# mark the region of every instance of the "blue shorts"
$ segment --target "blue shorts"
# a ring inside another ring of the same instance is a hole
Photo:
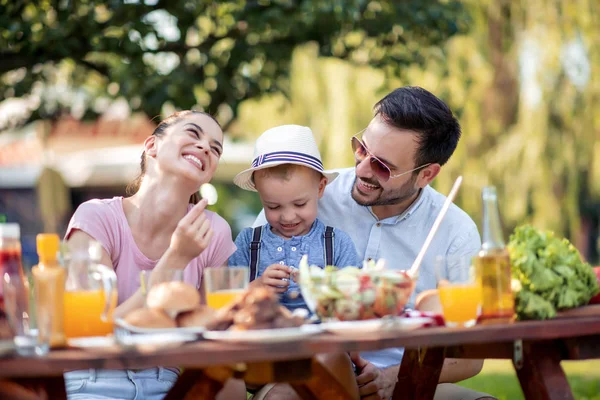
[[[141,370],[115,370],[95,369],[71,371],[64,374],[65,383],[68,400],[97,399],[155,400],[162,400],[175,383],[179,375],[179,369],[158,367]]]

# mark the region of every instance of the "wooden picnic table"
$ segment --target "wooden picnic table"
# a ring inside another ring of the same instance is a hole
[[[70,349],[51,351],[46,357],[34,358],[11,356],[0,359],[0,379],[8,378],[32,385],[44,386],[52,399],[65,398],[62,372],[68,370],[96,368],[123,369],[149,368],[157,365],[183,367],[184,371],[166,399],[182,399],[213,398],[228,378],[237,377],[251,383],[290,382],[303,399],[348,399],[348,393],[313,356],[320,353],[339,353],[355,351],[369,351],[393,347],[406,347],[393,399],[429,399],[433,397],[445,357],[458,358],[499,358],[512,360],[526,399],[573,399],[572,393],[560,364],[560,360],[580,360],[600,357],[600,316],[586,316],[545,321],[521,322],[493,325],[480,325],[470,328],[431,328],[400,332],[378,332],[350,337],[321,333],[300,341],[271,343],[239,343],[202,340],[175,348],[142,353],[136,351],[114,350],[105,352]]]

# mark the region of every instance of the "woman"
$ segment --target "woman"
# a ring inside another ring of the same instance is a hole
[[[205,112],[181,111],[166,118],[144,142],[144,151],[141,158],[141,174],[130,187],[130,197],[91,200],[80,205],[74,214],[67,229],[66,238],[70,245],[85,247],[90,239],[98,240],[103,247],[102,263],[116,270],[118,291],[118,305],[114,313],[116,319],[144,305],[139,282],[140,270],[182,269],[185,281],[200,288],[203,268],[224,265],[236,248],[232,240],[230,227],[222,217],[205,209],[206,200],[199,201],[198,191],[201,185],[212,179],[222,153],[223,132],[217,121]],[[144,370],[92,370],[66,372],[65,379],[68,399],[94,398],[99,399],[162,399],[178,378],[177,368],[158,367]],[[245,391],[239,386],[233,392],[243,398]],[[222,398],[232,398],[233,393],[229,392]]]

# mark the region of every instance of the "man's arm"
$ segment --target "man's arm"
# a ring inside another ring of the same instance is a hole
[[[441,374],[438,383],[455,383],[472,377],[478,374],[481,370],[483,366],[483,360],[473,359],[455,359],[450,358],[445,359]],[[384,377],[384,382],[391,383],[395,383],[397,379],[400,365],[388,367],[387,369],[382,370],[382,374]]]
[[[482,369],[484,360],[476,359],[460,359],[446,358],[440,376],[439,383],[455,383],[472,377],[478,374]]]

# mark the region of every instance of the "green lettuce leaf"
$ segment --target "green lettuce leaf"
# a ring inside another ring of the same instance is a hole
[[[510,238],[508,248],[511,258],[511,268],[512,278],[520,281],[520,290],[515,293],[516,311],[519,319],[542,319],[551,318],[556,315],[556,311],[581,306],[587,304],[591,298],[599,292],[597,280],[594,272],[590,265],[582,261],[580,254],[574,246],[566,239],[556,237],[552,232],[539,230],[530,225],[523,225],[516,228]]]

